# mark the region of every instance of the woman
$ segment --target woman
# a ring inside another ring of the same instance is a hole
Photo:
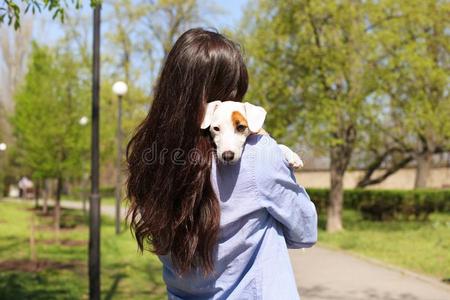
[[[248,138],[240,161],[233,165],[223,165],[214,158],[214,146],[208,131],[200,128],[205,112],[206,103],[214,100],[231,101],[242,101],[248,86],[247,70],[237,45],[218,33],[199,29],[190,29],[178,39],[166,59],[154,92],[154,99],[149,114],[139,127],[128,145],[127,154],[129,173],[127,188],[130,205],[131,225],[140,250],[149,249],[158,255],[163,264],[163,276],[166,284],[169,299],[299,299],[287,249],[310,247],[317,241],[317,216],[315,208],[304,189],[296,184],[294,176],[275,141],[269,137],[253,135]]]

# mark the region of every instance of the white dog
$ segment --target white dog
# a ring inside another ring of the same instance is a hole
[[[262,127],[267,113],[264,108],[247,103],[228,101],[223,102],[219,101],[214,101],[207,104],[205,116],[201,126],[202,130],[210,127],[210,131],[217,148],[217,157],[224,163],[233,163],[239,160],[242,154],[244,144],[248,136],[252,134],[267,134]],[[302,167],[303,163],[299,156],[285,145],[279,145],[285,157],[291,166],[296,169]]]

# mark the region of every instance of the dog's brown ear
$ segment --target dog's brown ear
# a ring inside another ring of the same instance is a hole
[[[203,121],[201,125],[201,129],[205,129],[209,127],[211,123],[214,112],[218,106],[221,102],[222,101],[213,101],[206,104],[205,115]]]
[[[246,102],[245,101],[244,106],[246,112],[246,116],[248,124],[248,128],[249,128],[251,132],[256,133],[260,131],[262,127],[267,113],[264,108]]]

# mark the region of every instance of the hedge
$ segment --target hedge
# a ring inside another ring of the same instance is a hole
[[[354,189],[354,190],[344,190],[344,208],[359,210],[365,219],[381,221],[393,219],[400,219],[407,220],[411,219],[418,220],[427,220],[430,213],[437,211],[442,212],[450,212],[450,190],[372,190]],[[319,212],[325,211],[328,201],[329,189],[314,189],[312,188],[307,191]]]
[[[106,187],[100,187],[100,190],[99,190],[101,198],[106,198],[115,197],[115,187],[108,186]],[[82,188],[84,189],[79,188],[75,188],[68,194],[71,196],[76,198],[80,196],[81,192],[83,192],[83,194],[88,195],[90,194],[90,189],[88,188]]]

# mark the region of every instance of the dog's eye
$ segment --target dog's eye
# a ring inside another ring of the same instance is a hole
[[[220,131],[220,128],[217,126],[216,126],[212,128],[214,129],[212,130],[216,131]]]
[[[247,127],[241,124],[236,127],[236,128],[238,132],[244,132]]]

